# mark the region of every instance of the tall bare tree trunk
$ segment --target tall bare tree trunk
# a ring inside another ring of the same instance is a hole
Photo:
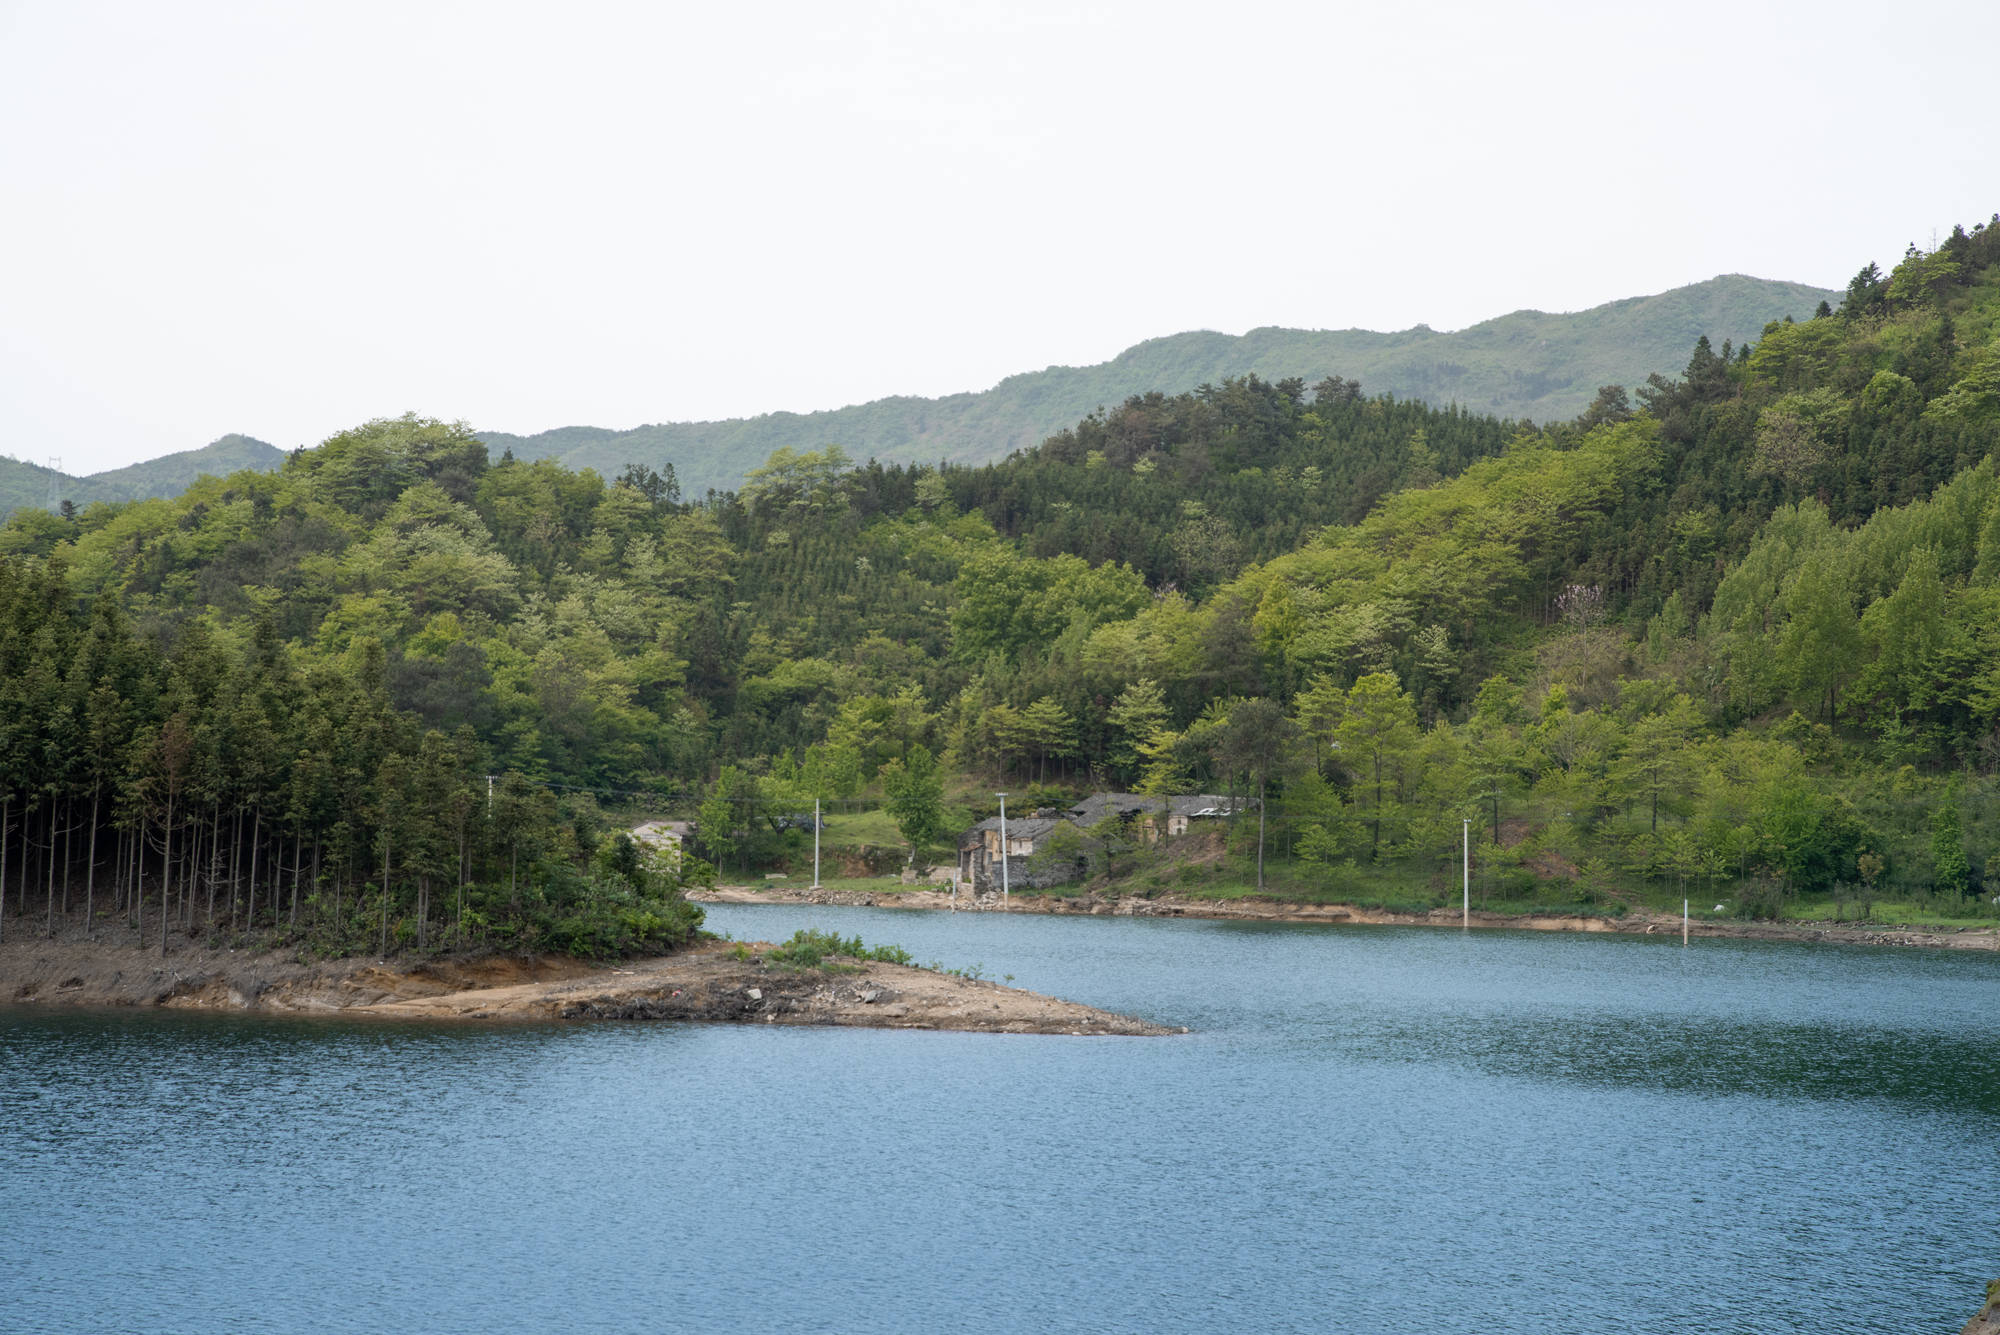
[[[1258,800],[1259,806],[1259,828],[1257,866],[1257,892],[1262,893],[1264,886],[1265,805],[1266,776],[1260,774],[1260,779]]]
[[[86,939],[94,939],[94,882],[98,825],[101,801],[101,783],[93,788],[93,801],[91,813],[86,895]]]
[[[170,915],[173,864],[172,857],[174,798],[170,793],[164,827],[164,836],[161,896],[162,900],[160,948],[163,958],[167,952],[167,937]]]
[[[212,805],[210,835],[207,909],[206,914],[207,928],[212,931],[215,920],[215,904],[217,885],[220,875],[221,859],[219,837],[219,801]]]
[[[254,813],[251,840],[251,859],[245,927],[246,931],[254,930],[255,904],[257,893],[257,880],[259,857],[261,846],[261,807]]]
[[[46,910],[47,922],[47,935],[52,938],[55,918],[56,886],[56,849],[58,834],[55,805],[52,801],[48,831],[47,886]]]
[[[242,846],[242,811],[239,806],[232,812],[232,839],[229,849],[228,864],[229,894],[228,901],[229,925],[233,934],[237,929],[239,901],[241,897]]]
[[[381,922],[381,956],[386,957],[388,950],[389,890],[391,871],[391,840],[385,830],[384,839],[384,853]]]
[[[0,799],[0,940],[4,940],[4,927],[6,876],[6,857],[10,826],[9,819],[11,812],[11,791]]]
[[[140,933],[138,939],[143,944],[141,896],[144,860],[143,850],[146,833],[146,824],[144,816],[141,812],[137,817],[135,828],[130,834],[127,852],[128,867],[127,906],[128,924]]]
[[[73,864],[74,802],[66,798],[65,803],[66,816],[63,835],[64,843],[64,853],[61,871],[61,915],[66,923],[68,914],[68,897],[71,887]]]

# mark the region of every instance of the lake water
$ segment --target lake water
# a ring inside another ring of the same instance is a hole
[[[0,1010],[0,1331],[977,1331],[1956,1332],[2000,1266],[2000,956],[1598,936],[719,906],[709,926],[749,940],[816,924],[1059,995],[1194,1028],[1182,1038],[1108,1039],[694,1025],[413,1026],[231,1015]]]

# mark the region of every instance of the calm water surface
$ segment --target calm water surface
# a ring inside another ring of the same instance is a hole
[[[1187,1037],[1139,1040],[712,1026],[426,1027],[236,1016],[0,1010],[0,1331],[755,1331],[1952,1332],[2000,1269],[2000,957],[1510,933],[723,906],[709,923],[740,938],[780,938],[803,924],[832,928],[1043,991],[1194,1027]]]

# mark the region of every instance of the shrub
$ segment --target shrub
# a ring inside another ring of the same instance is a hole
[[[764,953],[767,962],[794,968],[827,968],[835,958],[847,958],[861,961],[908,964],[912,961],[907,951],[896,945],[866,946],[859,936],[843,939],[839,934],[801,928],[789,940]]]

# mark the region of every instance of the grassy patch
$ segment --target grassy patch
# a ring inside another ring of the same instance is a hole
[[[911,885],[904,885],[897,876],[849,877],[825,876],[820,883],[820,889],[836,892],[866,894],[879,896],[948,888],[921,882]],[[800,891],[812,888],[812,878],[809,870],[782,878],[760,878],[736,883],[753,891],[764,890]]]
[[[821,837],[822,851],[832,848],[887,847],[908,847],[888,811],[877,809],[868,811],[825,814]],[[947,805],[945,809],[945,828],[954,846],[959,833],[973,823],[971,813],[963,807]],[[806,849],[810,854],[810,830],[807,830]]]
[[[765,963],[785,968],[837,971],[854,967],[840,964],[842,960],[910,965],[911,957],[902,947],[891,945],[866,946],[859,936],[844,938],[838,934],[802,928],[787,941],[764,953]]]

